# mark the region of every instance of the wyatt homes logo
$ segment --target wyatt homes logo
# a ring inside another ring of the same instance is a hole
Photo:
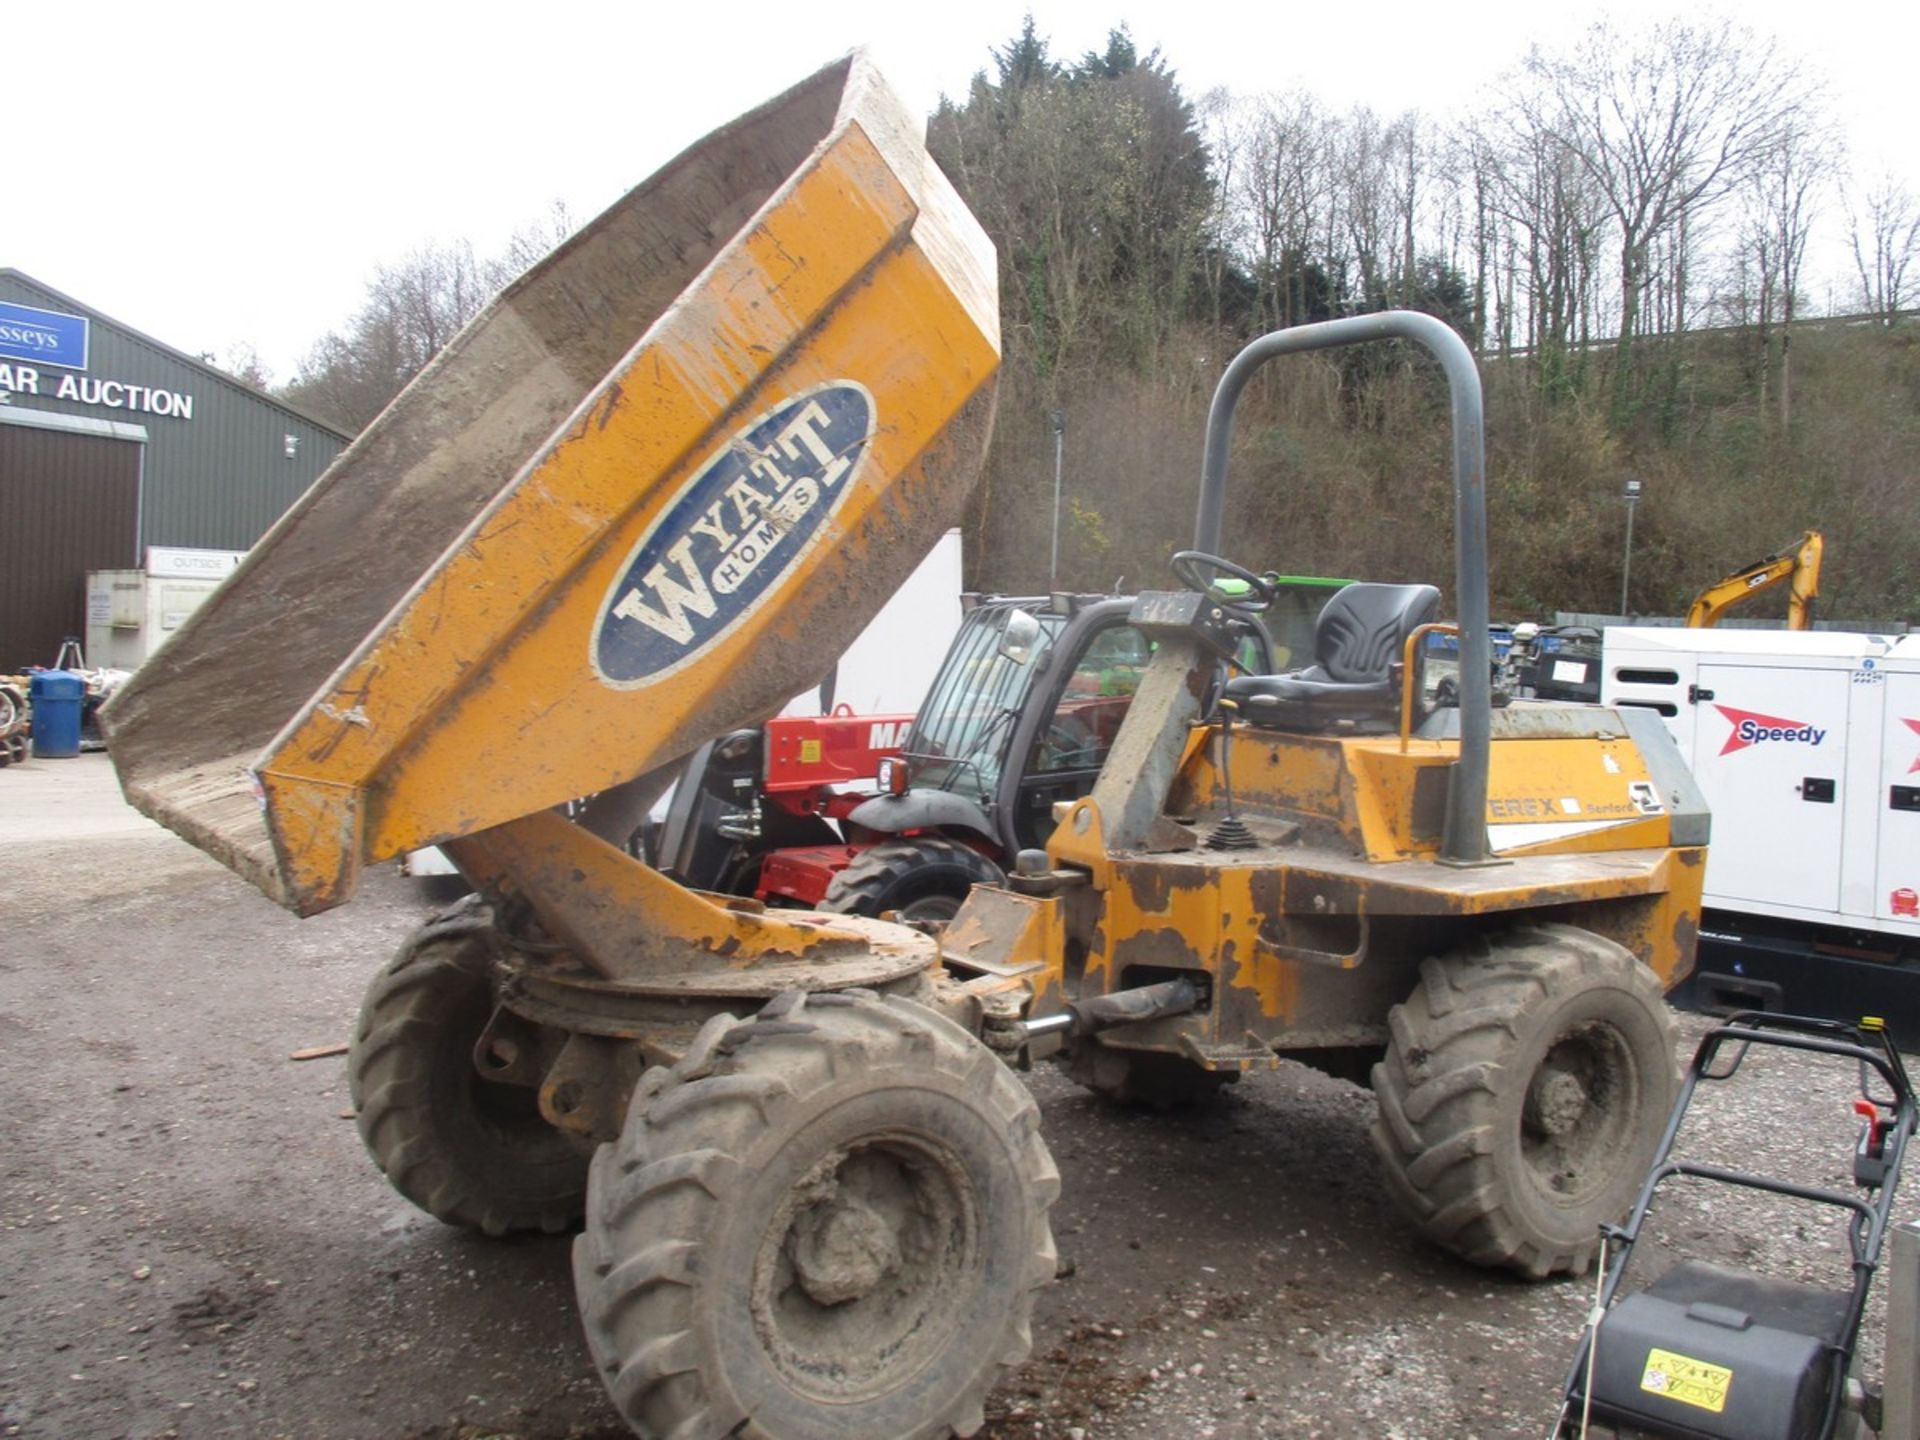
[[[856,383],[841,380],[795,396],[748,425],[713,455],[638,544],[603,604],[591,648],[597,674],[611,687],[628,688],[665,677],[692,661],[749,615],[810,547],[822,525],[843,502],[874,432],[874,406],[870,393]]]
[[[1759,744],[1778,743],[1801,744],[1817,748],[1824,740],[1828,732],[1801,721],[1764,715],[1723,705],[1714,705],[1733,727],[1720,753],[1724,755]]]

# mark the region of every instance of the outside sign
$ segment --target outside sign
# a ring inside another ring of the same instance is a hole
[[[147,550],[146,572],[155,578],[190,578],[223,579],[234,571],[246,552],[173,547],[150,546]]]

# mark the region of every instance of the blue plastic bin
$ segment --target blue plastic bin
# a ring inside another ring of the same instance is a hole
[[[32,710],[32,753],[35,758],[70,758],[79,755],[82,717],[86,686],[82,676],[71,671],[49,670],[36,673],[30,677],[29,694]]]

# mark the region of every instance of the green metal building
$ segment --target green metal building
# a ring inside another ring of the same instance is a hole
[[[53,661],[63,638],[84,633],[86,572],[141,568],[150,546],[237,551],[248,549],[326,468],[351,437],[207,365],[114,320],[16,270],[0,268],[0,673]]]

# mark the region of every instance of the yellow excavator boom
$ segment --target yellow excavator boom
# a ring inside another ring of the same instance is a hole
[[[722,730],[754,723],[818,677],[946,530],[956,524],[989,439],[999,344],[993,247],[923,148],[922,126],[856,54],[690,148],[505,290],[360,436],[162,653],[116,696],[104,720],[128,798],[303,915],[344,901],[363,864],[500,825],[659,768]]]
[[[1822,533],[1810,529],[1797,541],[1779,551],[1731,573],[1702,590],[1691,603],[1686,624],[1692,628],[1714,627],[1730,608],[1785,581],[1791,581],[1787,627],[1792,630],[1811,629],[1819,589],[1820,569],[1824,543]]]

